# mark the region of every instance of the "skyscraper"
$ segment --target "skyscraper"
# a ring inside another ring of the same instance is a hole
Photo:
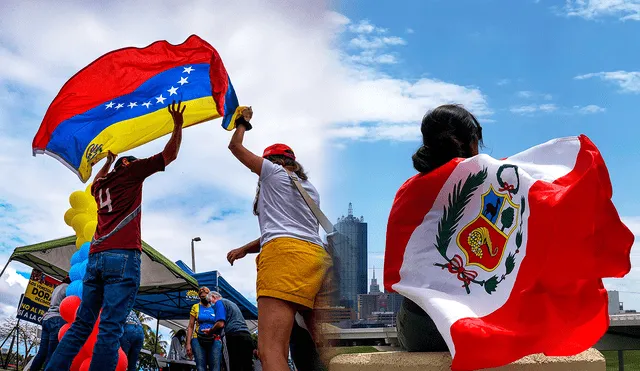
[[[375,265],[373,268],[373,278],[372,278],[370,287],[369,292],[371,294],[379,294],[381,293],[379,285],[375,276]]]
[[[335,254],[340,263],[339,272],[339,288],[341,301],[340,305],[357,310],[358,302],[358,294],[367,294],[367,269],[368,265],[367,232],[367,223],[365,223],[363,217],[357,218],[353,216],[353,211],[352,204],[349,202],[348,216],[339,218],[334,227],[336,231],[340,233],[340,238],[336,239],[335,248]]]

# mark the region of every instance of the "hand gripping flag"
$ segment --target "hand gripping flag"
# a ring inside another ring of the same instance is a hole
[[[58,159],[73,171],[85,182],[90,178],[92,165],[104,158],[109,150],[116,154],[137,147],[171,132],[173,128],[172,118],[165,109],[173,101],[182,100],[186,105],[184,127],[221,117],[223,129],[233,130],[235,119],[241,110],[234,90],[221,58],[213,47],[197,36],[192,35],[181,45],[173,45],[165,41],[158,41],[144,48],[125,48],[111,52],[99,58],[72,77],[62,88],[51,104],[33,141],[33,154],[46,153]]]
[[[453,358],[452,369],[459,371],[502,366],[530,354],[543,353],[550,356],[574,355],[594,345],[607,330],[609,323],[607,294],[602,282],[603,277],[622,277],[630,271],[630,250],[634,240],[633,234],[621,221],[611,201],[612,188],[605,164],[598,150],[586,136],[553,140],[501,161],[482,154],[469,159],[455,159],[430,173],[413,176],[398,190],[388,221],[385,263],[385,287],[410,299],[423,308],[434,321],[447,344]]]

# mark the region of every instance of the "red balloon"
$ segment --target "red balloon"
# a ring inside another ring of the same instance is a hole
[[[78,371],[88,371],[90,367],[91,359],[93,358],[89,357],[84,359],[82,365],[80,366]],[[74,371],[72,366],[71,371]]]
[[[73,323],[76,317],[77,311],[80,305],[81,299],[77,296],[68,296],[60,303],[59,310],[60,314],[64,320],[68,323]]]
[[[85,356],[81,354],[78,354],[74,359],[71,365],[70,370],[71,371],[77,371],[84,370],[88,371],[88,368],[91,358]],[[83,368],[86,362],[87,366],[87,367]]]
[[[60,328],[58,335],[58,340],[61,341],[64,335],[71,326],[71,323],[68,323],[64,325]]]
[[[123,348],[119,348],[118,355],[118,362],[116,367],[116,371],[126,371],[128,366],[128,360],[126,355],[122,349]]]
[[[98,334],[99,330],[99,319],[98,319],[95,324],[91,334],[83,346],[80,351],[80,354],[84,354],[85,356],[90,357],[93,353],[93,349],[97,341]]]

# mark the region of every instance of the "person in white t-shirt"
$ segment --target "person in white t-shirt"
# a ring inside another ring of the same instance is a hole
[[[292,330],[296,312],[310,314],[331,263],[331,258],[324,248],[319,232],[319,223],[288,175],[285,169],[297,175],[302,185],[316,204],[320,204],[319,194],[296,159],[294,151],[286,144],[275,144],[265,149],[262,157],[256,155],[243,146],[244,133],[252,128],[249,122],[253,114],[249,107],[236,122],[236,129],[228,147],[236,158],[259,177],[258,189],[254,205],[254,212],[258,217],[262,237],[240,248],[230,251],[227,257],[230,263],[242,258],[248,253],[260,253],[256,260],[257,265],[258,327],[258,344],[261,363],[265,371],[279,371],[288,369],[289,340]]]

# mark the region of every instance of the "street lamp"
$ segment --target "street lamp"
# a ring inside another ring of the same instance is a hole
[[[200,242],[201,240],[201,238],[200,237],[196,237],[191,240],[191,246],[192,264],[192,270],[194,273],[196,272],[195,267],[195,257],[194,246],[194,242]]]

